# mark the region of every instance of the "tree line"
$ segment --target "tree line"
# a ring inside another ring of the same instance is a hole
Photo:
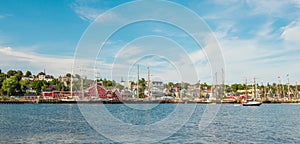
[[[8,73],[3,73],[0,68],[0,96],[3,95],[11,96],[14,95],[21,96],[27,94],[35,94],[40,95],[44,91],[51,91],[55,90],[60,91],[70,91],[70,81],[67,81],[66,84],[57,78],[53,78],[53,80],[48,82],[44,80],[36,80],[38,79],[32,81],[27,79],[22,79],[22,77],[37,77],[27,70],[24,74],[21,70],[10,70],[6,72]],[[281,92],[285,91],[286,92],[288,88],[288,84],[278,84],[274,83],[272,84],[267,83],[267,85],[259,85],[258,83],[256,87],[261,90],[264,90],[270,92],[275,93],[279,91]],[[251,89],[255,85],[236,84],[238,83],[230,85],[225,85],[225,92],[230,92],[235,93],[239,90]],[[98,79],[98,83],[100,82],[105,87],[115,87],[118,89],[122,89],[125,87],[113,80],[102,79]],[[180,89],[187,89],[190,84],[185,82],[176,83],[168,82],[164,84],[163,83],[163,87],[172,90],[176,87],[180,87]],[[143,77],[139,81],[139,95],[142,96],[144,95],[144,91],[147,87],[147,82]],[[194,85],[202,90],[212,89],[210,88],[213,86],[206,83],[199,83],[199,82]],[[300,90],[300,85],[296,86],[294,85],[290,85],[290,90],[295,91]],[[68,73],[64,77],[71,78],[72,74]],[[130,85],[136,85],[136,82],[130,80]],[[80,79],[80,76],[75,74],[74,78]],[[77,82],[80,86],[80,81],[77,81]],[[86,87],[90,86],[88,84]],[[76,84],[76,80],[75,83]]]
[[[69,81],[66,86],[64,83],[60,81],[56,78],[53,78],[53,80],[48,82],[45,80],[40,80],[36,79],[32,81],[28,79],[22,79],[22,77],[33,77],[31,78],[37,77],[30,72],[31,71],[26,71],[25,74],[20,70],[10,70],[6,73],[3,73],[0,69],[0,96],[2,95],[13,96],[22,96],[26,94],[35,94],[39,95],[43,91],[51,91],[55,90],[62,91],[66,91],[70,90]],[[69,74],[66,74],[67,77],[71,77],[71,74],[67,73]]]

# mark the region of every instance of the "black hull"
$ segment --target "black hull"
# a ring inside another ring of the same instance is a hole
[[[243,104],[243,106],[259,106],[263,103],[259,103],[257,104]]]

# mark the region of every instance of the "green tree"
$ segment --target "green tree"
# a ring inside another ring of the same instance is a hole
[[[134,85],[137,84],[133,81],[129,81],[130,85]]]
[[[173,82],[169,82],[168,85],[170,88],[174,87],[174,83]]]
[[[2,89],[8,96],[16,94],[19,84],[19,82],[16,76],[11,76],[11,77],[6,79],[6,80],[3,81]]]
[[[6,74],[2,73],[0,73],[0,96],[3,95],[3,89],[2,88],[3,82],[6,78]]]
[[[29,80],[20,80],[19,83],[21,88],[21,92],[24,93],[26,92],[27,86],[29,86]]]
[[[120,90],[124,88],[124,86],[118,83],[117,85],[116,83],[116,88]]]
[[[57,82],[56,90],[61,91],[62,91],[63,87],[63,83],[59,82],[58,84]]]
[[[67,77],[71,78],[72,75],[69,73],[67,73],[66,76]]]
[[[56,85],[60,82],[56,79],[53,79],[50,83],[52,85]]]
[[[35,90],[36,90],[38,94],[40,94],[42,90],[46,88],[47,86],[47,82],[44,80],[37,80],[33,82],[32,81],[31,88]]]
[[[190,83],[183,82],[181,83],[182,87],[182,88],[187,89],[189,84]]]
[[[105,85],[106,87],[110,87],[114,85],[113,84],[112,81],[108,80],[106,80]]]
[[[138,93],[139,91],[139,96],[140,98],[144,98],[145,96],[144,95],[144,91],[146,87],[146,82],[144,78],[140,79],[138,85],[139,85],[139,89]]]
[[[8,78],[15,75],[17,72],[18,71],[13,70],[9,70],[7,73]]]
[[[232,91],[230,86],[229,85],[225,85],[225,92],[227,93]]]
[[[17,78],[19,82],[21,80],[23,76],[23,72],[19,70],[18,70],[16,74],[15,75]]]
[[[238,84],[233,84],[231,85],[231,89],[233,92],[237,92],[238,88]]]
[[[33,75],[32,74],[30,71],[26,71],[25,76],[25,77],[29,77]]]

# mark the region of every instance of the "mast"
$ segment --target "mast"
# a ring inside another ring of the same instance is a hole
[[[219,88],[218,84],[217,75],[217,71],[215,74],[216,79],[215,80],[215,85],[214,92],[216,100],[219,100],[219,97],[218,86]]]
[[[256,88],[257,90],[256,80],[254,76],[254,99],[258,98],[257,97],[257,95]]]
[[[148,67],[148,96],[150,99],[150,70],[148,65],[147,69]]]
[[[298,89],[298,85],[296,80],[295,93],[295,98],[298,99],[298,93],[299,95]]]
[[[247,82],[247,78],[245,79],[245,83],[246,87],[245,85],[246,89],[245,87],[246,91],[246,101],[248,98],[248,93]]]
[[[222,85],[221,90],[222,96],[221,94],[221,98],[222,100],[225,95],[226,95],[225,88],[226,90],[225,79],[224,69],[222,67],[221,71],[222,69]]]
[[[292,99],[290,97],[290,89],[289,78],[289,74],[287,74],[287,78],[288,82],[287,85],[288,83],[288,88],[287,92],[288,96],[288,100]]]
[[[137,98],[139,98],[139,64],[137,67]]]
[[[266,99],[265,100],[269,99],[267,97],[267,89],[263,84],[263,83],[262,81],[263,91],[264,96],[262,96]]]
[[[84,75],[82,74],[86,71],[85,70],[81,68],[80,71],[81,74],[80,78],[81,82],[80,80],[81,86],[81,99],[85,98],[84,97],[84,89],[83,82],[84,84],[83,79]]]
[[[199,94],[200,96],[198,97],[202,98],[201,91],[201,80],[199,80]]]
[[[98,71],[95,76],[96,80],[95,81],[95,96],[99,98],[98,85],[98,81],[100,73],[99,75]]]
[[[280,97],[281,99],[281,90],[280,85],[281,83],[280,76],[278,76],[279,84],[277,84],[277,92],[278,96],[277,94],[278,101]]]
[[[71,75],[70,83],[70,87],[71,97],[73,100],[73,75]]]
[[[267,89],[267,100],[269,95],[269,98],[271,93],[271,89],[268,82]],[[272,96],[273,98],[273,93]]]
[[[85,98],[84,97],[83,84],[83,78],[81,78],[81,90],[82,96],[81,94],[81,99]]]

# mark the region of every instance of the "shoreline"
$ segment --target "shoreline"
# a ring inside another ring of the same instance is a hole
[[[236,101],[228,102],[207,102],[203,101],[199,102],[193,101],[177,101],[163,100],[147,101],[139,100],[141,101],[127,100],[122,101],[114,100],[107,100],[87,101],[78,101],[72,100],[68,101],[56,100],[37,100],[33,101],[27,100],[0,100],[0,104],[241,104],[241,103]],[[299,103],[300,105],[300,101],[262,101],[263,104],[292,104]]]

